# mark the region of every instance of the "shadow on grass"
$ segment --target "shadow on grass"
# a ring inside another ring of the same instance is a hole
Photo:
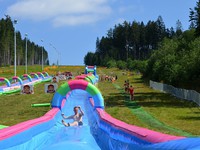
[[[134,98],[137,103],[138,104],[132,103],[134,102],[129,101],[129,94],[125,93],[123,88],[118,88],[119,92],[117,93],[110,93],[109,96],[104,97],[105,99],[106,106],[111,106],[109,107],[116,106],[126,106],[133,109],[138,108],[141,106],[146,107],[158,107],[184,108],[196,108],[196,107],[195,103],[192,103],[188,101],[178,99],[170,95],[165,93],[151,92],[146,93],[144,92],[136,93],[134,96]],[[123,102],[125,101],[126,103]]]
[[[133,101],[126,100],[125,103],[128,108],[133,109],[137,109],[142,107]]]
[[[127,107],[138,108],[139,106],[148,107],[155,107],[160,108],[158,107],[175,108],[189,108],[193,111],[192,109],[196,109],[196,110],[200,111],[199,106],[197,106],[195,102],[179,99],[169,94],[157,92],[156,91],[148,92],[137,92],[134,96],[134,98],[138,106],[136,106],[131,102],[127,102],[129,99],[129,95],[126,93],[125,93],[123,88],[118,87],[115,85],[119,91],[119,93],[112,93],[108,96],[111,96],[105,99],[110,99],[112,104],[112,99],[116,100],[126,100],[127,103],[125,104]],[[142,80],[140,79],[136,80],[138,81]],[[121,104],[122,106],[122,101],[121,102],[120,106]],[[116,103],[118,102],[113,102]],[[109,106],[109,103],[108,104]]]
[[[142,80],[136,80],[138,81],[134,81],[130,82],[130,84],[141,83],[143,83]]]
[[[134,80],[130,82],[130,84],[139,83],[143,83],[143,80],[140,78],[135,78]]]
[[[188,117],[190,116],[184,117],[186,116],[182,116],[177,119],[186,120],[194,120],[192,121],[196,120],[200,120],[200,116],[195,116],[197,117],[192,116]]]
[[[134,97],[138,104],[144,107],[163,107],[180,108],[197,108],[196,104],[193,102],[188,101],[184,100],[178,99],[168,94],[164,93],[161,93],[151,92],[149,93],[138,93],[134,95]]]
[[[200,110],[199,112],[193,112],[191,113],[200,114]]]
[[[129,100],[129,95],[125,93],[110,93],[109,96],[105,96],[104,99],[105,99],[105,103],[106,107],[114,107],[112,106],[119,107],[127,107],[132,109],[136,109],[141,107],[136,103],[132,101]]]
[[[124,107],[125,106],[124,101],[126,99],[127,95],[124,93],[110,93],[109,95],[104,97],[105,103],[107,107],[112,107],[113,106],[120,107]]]

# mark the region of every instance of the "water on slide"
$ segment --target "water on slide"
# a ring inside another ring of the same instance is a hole
[[[58,120],[53,130],[50,131],[48,139],[43,145],[45,145],[38,149],[44,149],[53,150],[57,149],[58,150],[64,150],[68,149],[73,150],[100,150],[100,149],[95,140],[90,132],[90,127],[88,122],[87,107],[88,107],[86,102],[88,99],[88,94],[86,91],[80,90],[74,90],[66,102],[65,107],[67,107],[63,113],[67,116],[74,114],[73,110],[74,106],[81,106],[81,107],[85,114],[83,117],[83,126],[75,127],[65,127],[61,122],[61,120]],[[69,119],[65,119],[66,122],[71,122],[74,120]]]

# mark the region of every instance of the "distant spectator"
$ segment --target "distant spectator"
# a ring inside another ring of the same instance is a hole
[[[127,81],[125,80],[124,85],[124,89],[126,93],[127,91]]]
[[[129,80],[126,81],[126,87],[127,85],[126,89],[126,92],[129,93]]]
[[[132,84],[129,89],[130,99],[130,100],[134,100],[134,87],[133,89]]]
[[[108,80],[108,75],[106,75],[105,78],[105,80]]]

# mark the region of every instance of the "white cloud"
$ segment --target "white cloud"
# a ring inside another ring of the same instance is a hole
[[[135,6],[130,5],[128,6],[121,6],[119,9],[120,14],[121,13],[125,13],[130,11],[134,11],[138,8]]]
[[[35,21],[50,20],[52,21],[54,25],[58,26],[65,25],[77,25],[95,22],[109,15],[112,11],[110,6],[109,5],[108,0],[19,0],[14,4],[12,5],[7,9],[7,13],[13,17],[17,18],[30,19]]]
[[[133,0],[128,2],[128,0],[127,1],[123,0],[118,0],[120,4],[118,8],[118,12],[121,14],[134,13],[143,13],[144,9],[143,11],[143,5],[141,0]]]
[[[73,26],[73,25],[82,24],[89,24],[94,23],[102,18],[98,17],[100,16],[92,15],[79,15],[75,16],[64,16],[56,17],[53,21],[53,25],[56,27],[68,25]]]

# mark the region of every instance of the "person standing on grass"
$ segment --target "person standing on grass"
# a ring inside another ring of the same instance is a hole
[[[125,80],[124,85],[124,89],[126,93],[127,91],[127,81]]]
[[[130,99],[130,100],[134,100],[134,87],[133,89],[132,84],[129,89]]]
[[[82,110],[80,106],[75,106],[74,109],[74,115],[68,116],[69,117],[65,116],[64,116],[63,112],[62,115],[65,120],[66,119],[71,119],[75,120],[71,123],[66,123],[63,119],[62,121],[63,125],[67,126],[65,127],[74,126],[82,126],[83,124],[82,120],[82,116],[84,116],[84,112]],[[80,114],[79,112],[80,109]]]
[[[129,80],[126,81],[127,89],[126,87],[126,92],[129,93]]]

